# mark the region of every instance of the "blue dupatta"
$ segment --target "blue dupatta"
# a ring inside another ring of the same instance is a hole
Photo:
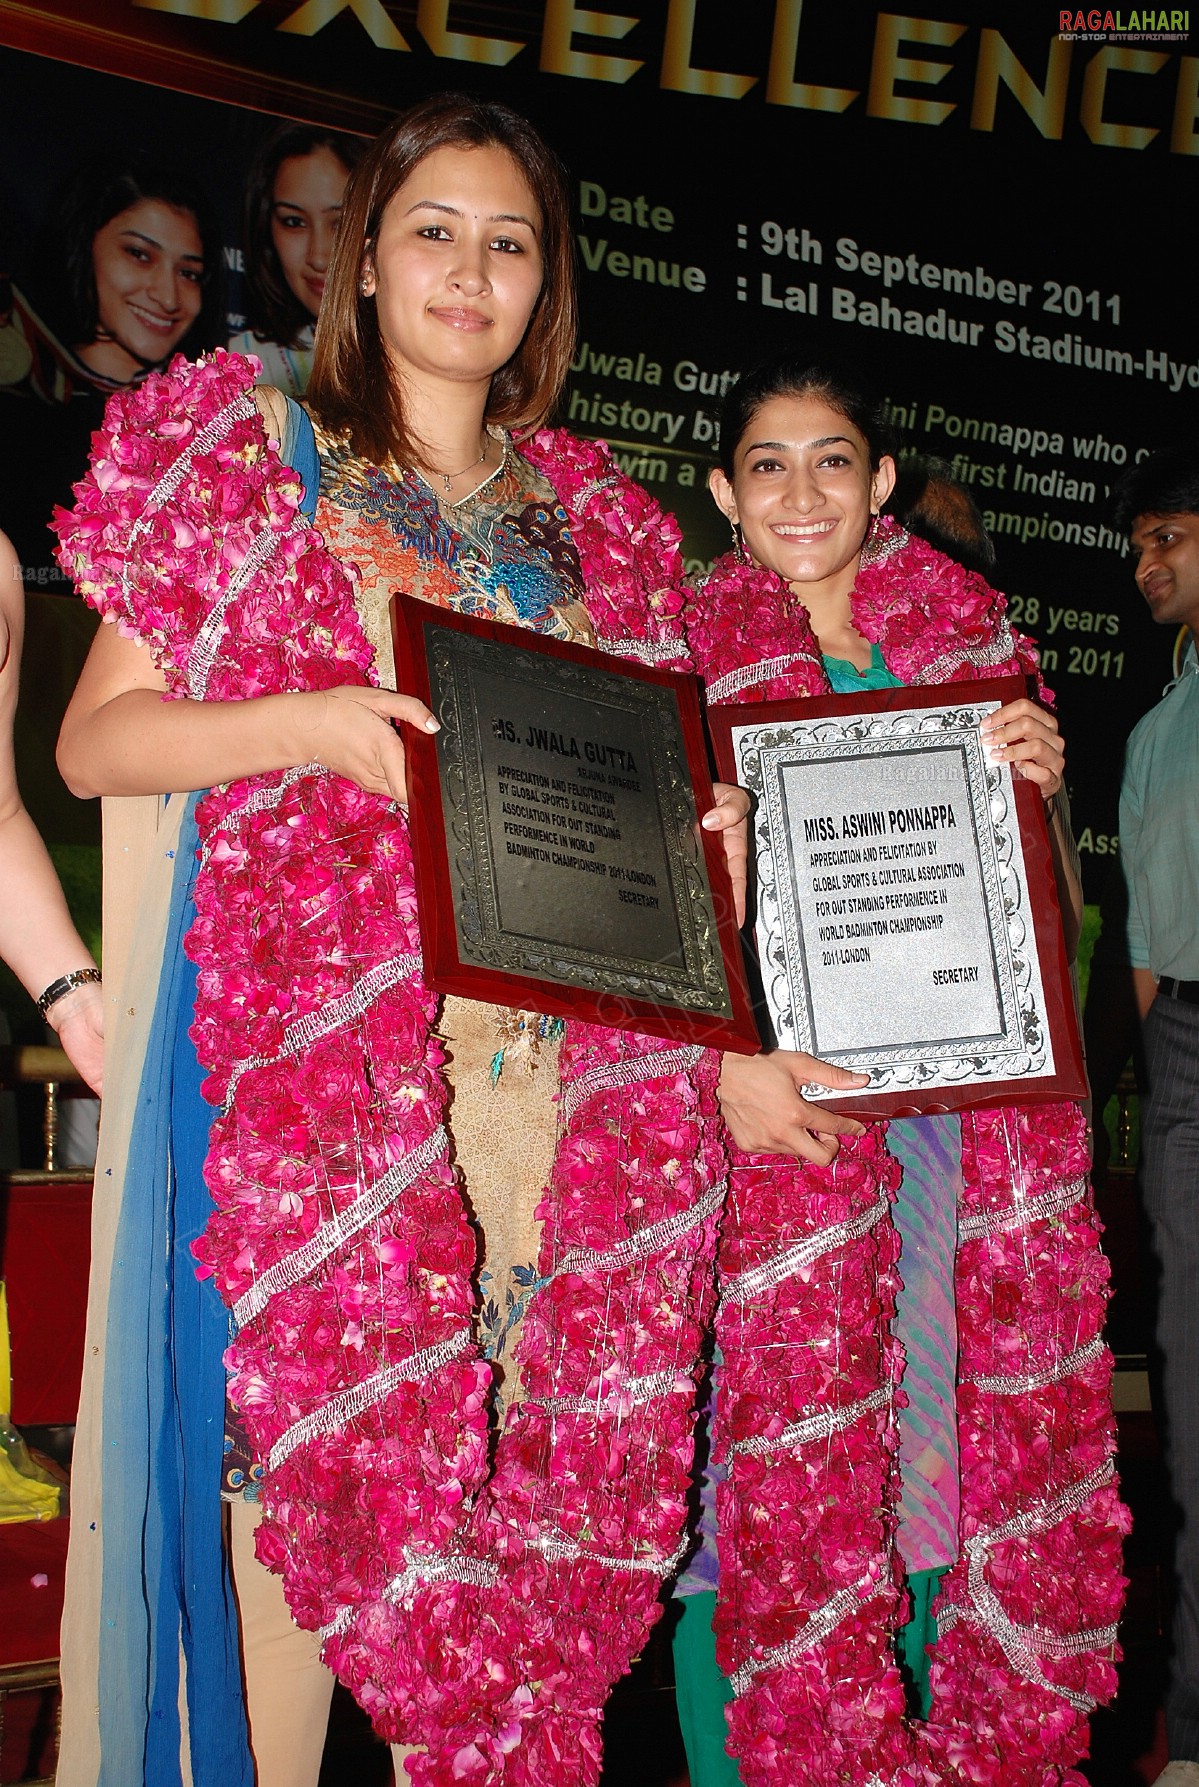
[[[184,1787],[183,1753],[188,1754],[192,1787],[255,1787],[243,1697],[236,1605],[224,1542],[221,1495],[226,1377],[222,1358],[231,1338],[231,1321],[210,1280],[198,1280],[191,1249],[212,1211],[202,1172],[214,1110],[202,1098],[203,1075],[188,1033],[194,1015],[196,972],[181,948],[194,915],[192,894],[198,842],[194,794],[188,796],[175,857],[161,974],[136,1103],[109,1286],[102,1399],[102,1556],[98,1674],[100,1757],[98,1787]],[[319,483],[319,465],[311,423],[290,399],[283,453],[305,482],[304,513],[312,519]]]

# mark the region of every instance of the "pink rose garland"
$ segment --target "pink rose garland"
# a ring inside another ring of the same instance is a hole
[[[723,1188],[711,1055],[593,1026],[570,1026],[563,1054],[564,1131],[544,1209],[543,1287],[531,1301],[519,1348],[526,1399],[510,1411],[489,1467],[490,1367],[478,1358],[471,1330],[476,1244],[449,1161],[440,1047],[430,1030],[436,999],[423,985],[406,818],[390,805],[315,767],[217,788],[198,807],[202,846],[188,951],[200,968],[194,1036],[218,1115],[205,1174],[216,1209],[196,1254],[239,1319],[231,1387],[265,1471],[260,1556],[281,1572],[296,1620],[323,1633],[325,1655],[388,1736],[428,1746],[412,1768],[419,1781],[591,1782],[598,1779],[601,1706],[657,1615],[657,1584],[679,1545],[689,1477],[696,1354],[712,1296],[712,1261]],[[102,615],[151,647],[173,698],[225,699],[368,680],[371,656],[354,608],[352,575],[298,519],[299,481],[268,444],[251,393],[254,363],[222,352],[194,368],[181,361],[113,400],[74,514],[61,517],[61,560]],[[566,503],[604,644],[656,662],[680,662],[677,533],[598,448],[547,433],[529,446]]]
[[[447,1163],[433,999],[421,985],[407,834],[399,814],[333,777],[292,772],[217,791],[203,803],[204,850],[190,950],[202,966],[196,1035],[221,1115],[207,1172],[217,1206],[203,1255],[242,1317],[234,1382],[268,1473],[264,1553],[283,1570],[297,1618],[326,1632],[326,1654],[387,1733],[427,1743],[417,1780],[594,1781],[602,1700],[656,1616],[656,1582],[678,1539],[687,1480],[695,1349],[707,1307],[720,1171],[710,1122],[714,1061],[645,1040],[574,1026],[564,1051],[564,1134],[548,1199],[541,1272],[519,1347],[527,1399],[510,1411],[487,1481],[488,1372],[468,1340],[475,1244]],[[741,1672],[733,1727],[747,1780],[860,1779],[867,1758],[880,1780],[1068,1781],[1085,1740],[1084,1705],[1108,1692],[1121,1515],[1111,1478],[1106,1358],[1097,1341],[1105,1277],[1093,1217],[1070,1183],[1079,1158],[1075,1112],[985,1113],[972,1125],[958,1290],[962,1321],[963,1558],[942,1595],[933,1722],[908,1727],[886,1643],[900,1603],[892,1541],[894,1437],[888,1406],[902,1365],[889,1334],[897,1243],[885,1209],[896,1173],[875,1130],[821,1179],[764,1159],[740,1176],[725,1261],[726,1445],[735,1465],[724,1521],[738,1600],[721,1633],[727,1665]],[[345,572],[295,519],[296,478],[264,447],[245,362],[221,355],[202,369],[174,368],[113,405],[95,469],[65,535],[67,558],[100,610],[154,645],[176,692],[226,697],[359,679],[370,665]],[[546,433],[527,448],[566,503],[603,643],[653,662],[677,661],[677,534],[595,447]],[[998,597],[926,550],[889,534],[858,584],[858,624],[909,681],[1000,670],[1027,651],[997,634]],[[717,676],[775,659],[779,675],[763,696],[824,686],[814,642],[764,574],[729,566],[715,634],[696,617],[702,656]],[[276,533],[268,574],[240,575],[266,524]],[[771,1278],[781,1238],[809,1253],[804,1269]],[[190,456],[168,505],[159,495],[181,451]]]
[[[903,1365],[890,1334],[898,1241],[888,1209],[899,1173],[875,1124],[826,1170],[767,1156],[735,1158],[720,1258],[722,1376],[716,1449],[732,1467],[718,1494],[722,1584],[717,1653],[737,1692],[730,1714],[731,1744],[747,1787],[798,1780],[919,1787],[962,1781],[1004,1787],[1081,1783],[1073,1764],[1087,1752],[1087,1711],[1114,1691],[1115,1627],[1122,1603],[1121,1536],[1128,1528],[1112,1468],[1111,1359],[1100,1340],[1108,1276],[1090,1196],[1081,1113],[1070,1104],[982,1111],[962,1117],[964,1186],[955,1286],[960,1331],[961,1557],[941,1586],[929,1722],[908,1719],[891,1641],[905,1610],[894,1543],[898,1448],[893,1415]],[[1034,669],[1034,651],[1007,627],[1003,599],[976,576],[882,520],[868,545],[852,600],[855,625],[906,683],[933,683]],[[767,700],[825,693],[828,683],[804,608],[778,577],[732,556],[720,560],[688,610],[688,638],[713,700]]]

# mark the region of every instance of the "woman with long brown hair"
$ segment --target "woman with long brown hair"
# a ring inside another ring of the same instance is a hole
[[[262,363],[262,381],[296,398],[304,395],[312,369],[314,335],[340,219],[346,183],[364,148],[362,140],[292,122],[279,125],[260,145],[247,179],[243,229],[245,328],[228,342],[232,350],[254,354]]]
[[[350,179],[324,298],[307,418],[234,355],[174,368],[110,410],[93,473],[63,529],[64,557],[105,619],[64,727],[60,761],[74,788],[141,818],[148,896],[116,1013],[123,1080],[108,1116],[104,1158],[125,1188],[97,1242],[90,1408],[81,1455],[103,1457],[98,1487],[77,1489],[63,1780],[176,1783],[184,1753],[196,1782],[315,1783],[331,1667],[350,1685],[419,1780],[594,1781],[603,1697],[642,1642],[684,1521],[693,1381],[722,1187],[711,1056],[695,1048],[433,995],[422,981],[402,742],[393,722],[433,730],[433,715],[393,687],[387,608],[394,590],[657,664],[680,662],[677,532],[599,447],[544,429],[573,351],[575,312],[566,187],[558,164],[531,126],[504,107],[444,95],[416,107],[376,141]],[[250,1765],[216,1509],[217,1475],[232,1498],[234,1576],[245,1627]],[[306,1658],[297,1690],[271,1709],[272,1647],[295,1649],[282,1599],[264,1611],[264,1564],[280,1575]],[[727,790],[703,824],[733,834],[745,802]],[[225,1353],[232,1413],[221,1442]],[[135,840],[113,834],[127,866]]]

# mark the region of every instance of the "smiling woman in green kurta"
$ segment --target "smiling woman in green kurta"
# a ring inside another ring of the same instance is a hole
[[[736,554],[719,561],[709,585],[698,587],[690,607],[692,646],[713,700],[788,698],[823,685],[841,693],[903,686],[875,640],[858,629],[853,594],[895,474],[869,403],[836,376],[798,362],[776,361],[744,376],[727,399],[721,427],[722,461],[709,480],[713,498],[733,526]],[[900,1289],[892,1331],[905,1353],[897,1543],[912,1601],[912,1617],[896,1639],[916,1711],[928,1714],[927,1644],[937,1633],[930,1611],[939,1578],[958,1555],[959,1466],[955,1403],[956,1345],[954,1265],[963,1177],[961,1124],[955,1116],[931,1116],[888,1123],[886,1149],[903,1170],[893,1214],[901,1238]],[[842,1140],[862,1135],[862,1126],[805,1101],[799,1088],[813,1077],[827,1085],[865,1083],[814,1070],[810,1058],[778,1050],[750,1060],[727,1058],[721,1084],[722,1107],[741,1155],[746,1221],[753,1222],[755,1161],[786,1154],[819,1167],[835,1162]],[[680,1584],[686,1599],[676,1642],[676,1677],[694,1787],[719,1787],[741,1779],[707,1715],[714,1700],[730,1695],[715,1666],[711,1635],[715,1579],[711,1485],[704,1484],[703,1549]],[[1061,787],[1063,753],[1055,719],[1029,700],[995,712],[987,724],[993,749],[1037,783],[1047,800]],[[762,1608],[762,1631],[783,1629],[799,1615],[793,1607],[778,1607],[776,1625]],[[739,1506],[736,1480],[722,1472],[718,1506]],[[749,1409],[733,1414],[738,1447],[751,1444],[744,1428],[757,1403],[748,1397]],[[821,657],[807,680],[791,681],[814,645]],[[893,556],[904,535],[881,534],[878,553]],[[750,645],[755,634],[771,641],[761,662]],[[749,1535],[764,1515],[755,1502],[746,1520]],[[740,1735],[752,1745],[757,1722],[750,1716]],[[733,1631],[738,1613],[730,1601],[725,1633]],[[722,1540],[722,1569],[734,1548]],[[853,1348],[853,1334],[842,1334],[837,1344]],[[715,1399],[724,1406],[719,1367]],[[754,1540],[737,1530],[742,1549]],[[765,1426],[753,1441],[768,1444]],[[834,1345],[830,1335],[808,1343]],[[813,1195],[826,1183],[816,1174]]]

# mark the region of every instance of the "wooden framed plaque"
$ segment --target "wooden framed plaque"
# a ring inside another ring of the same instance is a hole
[[[757,873],[755,931],[767,1013],[776,1043],[870,1075],[871,1085],[856,1094],[805,1086],[805,1097],[861,1115],[883,1116],[1085,1095],[1086,1083],[1042,798],[1033,784],[986,758],[979,729],[985,715],[1028,692],[1022,678],[1008,678],[929,688],[909,688],[708,710],[719,770],[749,789],[755,800],[751,854]]]
[[[440,991],[747,1053],[760,1049],[747,989],[722,842],[697,822],[713,803],[696,680],[399,595],[391,606],[398,683],[428,703],[442,725],[435,736],[405,728],[413,844],[426,979]]]

